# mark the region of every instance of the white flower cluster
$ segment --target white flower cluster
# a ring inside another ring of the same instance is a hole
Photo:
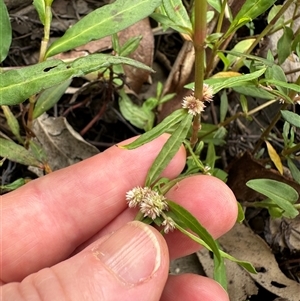
[[[126,193],[126,200],[128,204],[129,208],[139,207],[140,212],[145,216],[143,217],[149,217],[153,220],[162,215],[164,218],[162,225],[164,228],[164,232],[167,233],[175,228],[175,224],[173,220],[169,217],[165,216],[164,211],[168,211],[168,205],[165,197],[161,195],[157,192],[148,187],[136,187]]]
[[[182,108],[187,109],[188,109],[188,113],[194,115],[199,114],[204,111],[205,106],[204,104],[205,100],[207,102],[211,102],[213,99],[213,89],[207,84],[203,84],[203,96],[202,100],[196,98],[193,92],[191,95],[184,97],[182,104]]]

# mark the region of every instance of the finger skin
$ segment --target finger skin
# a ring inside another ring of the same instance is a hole
[[[182,206],[194,215],[197,219],[208,231],[214,238],[217,238],[229,231],[234,225],[236,221],[238,210],[236,198],[233,193],[226,184],[217,178],[205,175],[200,175],[188,178],[181,181],[168,192],[167,197]],[[169,245],[170,257],[173,259],[187,255],[199,250],[199,245],[191,240],[186,238],[186,236],[178,231],[174,231],[164,237]]]
[[[31,182],[13,192],[3,196],[1,202],[2,218],[1,223],[3,236],[0,257],[0,264],[2,268],[2,281],[6,283],[12,281],[19,281],[28,275],[46,267],[51,266],[67,258],[77,247],[96,233],[115,218],[126,208],[125,193],[136,185],[143,185],[148,170],[163,145],[169,136],[164,135],[135,150],[130,150],[121,149],[115,146],[100,154],[74,165]],[[185,163],[185,152],[183,146],[173,159],[165,171],[163,176],[174,177],[180,173]]]
[[[237,202],[233,193],[225,183],[215,177],[203,175],[198,175],[184,179],[174,186],[166,195],[167,198],[181,205],[194,215],[197,219],[209,232],[215,239],[229,231],[236,222],[237,212]],[[200,245],[194,242],[178,231],[173,231],[164,236],[168,244],[169,248],[170,258],[174,259],[188,255],[197,251],[200,249]],[[85,247],[96,239],[113,231],[134,218],[137,212],[129,208],[123,212],[114,220],[100,231],[93,237],[78,248],[78,251]]]
[[[28,276],[20,283],[11,283],[3,286],[1,295],[5,301],[78,301],[88,300],[115,301],[123,300],[126,301],[138,301],[142,300],[153,301],[158,301],[161,295],[168,276],[168,268],[169,261],[167,245],[159,232],[152,227],[138,222],[132,222],[124,227],[102,242],[95,242],[80,253],[73,257],[50,268],[46,268]],[[141,227],[146,228],[147,236],[138,239],[136,235],[136,230]],[[115,244],[113,253],[120,248],[114,256],[106,258],[112,248],[111,244]],[[121,263],[124,255],[125,264]],[[152,254],[157,252],[158,257]],[[120,274],[115,273],[120,270]],[[135,273],[134,277],[130,273]]]
[[[211,279],[202,276],[191,274],[185,274],[183,275],[173,276],[169,276],[168,280],[160,300],[161,301],[219,301],[230,301],[227,292],[217,283]]]

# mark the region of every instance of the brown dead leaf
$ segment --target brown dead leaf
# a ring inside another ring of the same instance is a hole
[[[47,155],[49,165],[53,171],[63,168],[95,155],[100,152],[95,147],[88,143],[76,132],[72,128],[64,117],[60,117],[56,118],[47,116],[47,114],[43,114],[38,118],[34,120],[33,130],[38,140],[43,146],[43,148]]]
[[[295,188],[300,196],[300,185],[293,181],[279,174],[276,170],[270,169],[266,169],[259,161],[254,159],[248,151],[242,157],[233,162],[230,169],[229,168],[227,185],[231,188],[235,195],[238,200],[242,202],[245,201],[249,202],[259,200],[260,194],[246,186],[246,182],[250,180],[255,179],[263,178],[276,180],[287,184]]]
[[[129,57],[145,64],[151,67],[153,62],[154,44],[154,40],[151,27],[148,19],[144,19],[140,21],[118,33],[120,44],[123,45],[129,38],[136,37],[141,35],[143,37],[138,48],[132,53]],[[85,56],[89,54],[98,53],[103,51],[112,50],[112,46],[111,37],[106,37],[101,39],[90,42],[82,46],[74,48],[74,50],[56,55],[55,58],[63,60],[73,60]],[[131,90],[138,94],[140,91],[143,84],[147,81],[150,74],[148,71],[132,67],[133,66],[124,66],[126,77],[126,82],[129,86]]]
[[[249,274],[253,279],[263,287],[274,294],[282,298],[286,298],[290,301],[299,301],[300,284],[286,277],[279,268],[276,260],[271,250],[262,238],[252,232],[252,230],[242,224],[237,223],[233,228],[233,229],[219,239],[219,242],[226,252],[239,259],[248,261],[252,263],[258,272],[257,274]],[[239,287],[235,288],[239,290]]]

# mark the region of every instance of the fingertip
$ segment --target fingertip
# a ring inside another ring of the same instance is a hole
[[[203,301],[201,300],[210,301],[230,301],[227,292],[222,288],[220,284],[211,279],[206,277],[193,274],[183,274],[181,275],[174,276],[169,276],[168,280],[162,295],[161,301],[179,301],[183,300],[188,301]]]
[[[177,202],[199,218],[200,222],[211,231],[212,236],[218,237],[231,229],[236,221],[238,211],[236,198],[233,193],[227,185],[216,177],[205,175],[197,175],[185,179],[181,181],[168,193],[168,197]]]
[[[217,238],[229,231],[232,228],[236,221],[237,215],[237,203],[234,195],[227,185],[215,177],[204,175],[199,175],[195,176],[189,177],[181,181],[168,192],[167,198],[177,203],[182,206],[192,214],[208,231],[214,238]],[[181,233],[177,231],[174,231],[165,236],[168,243],[170,251],[170,257],[173,259],[187,255],[199,250],[199,244],[187,238]]]

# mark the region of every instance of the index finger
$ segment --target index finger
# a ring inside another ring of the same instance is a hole
[[[2,197],[2,247],[0,255],[0,264],[2,268],[3,282],[18,281],[22,279],[27,275],[45,267],[50,266],[68,257],[76,247],[92,236],[117,216],[126,208],[125,193],[134,186],[143,185],[148,170],[168,136],[164,135],[137,149],[128,151],[115,146],[100,154],[77,164],[50,174],[27,184],[23,187]],[[185,163],[185,152],[182,147],[167,168],[164,175],[171,178],[180,173]]]

